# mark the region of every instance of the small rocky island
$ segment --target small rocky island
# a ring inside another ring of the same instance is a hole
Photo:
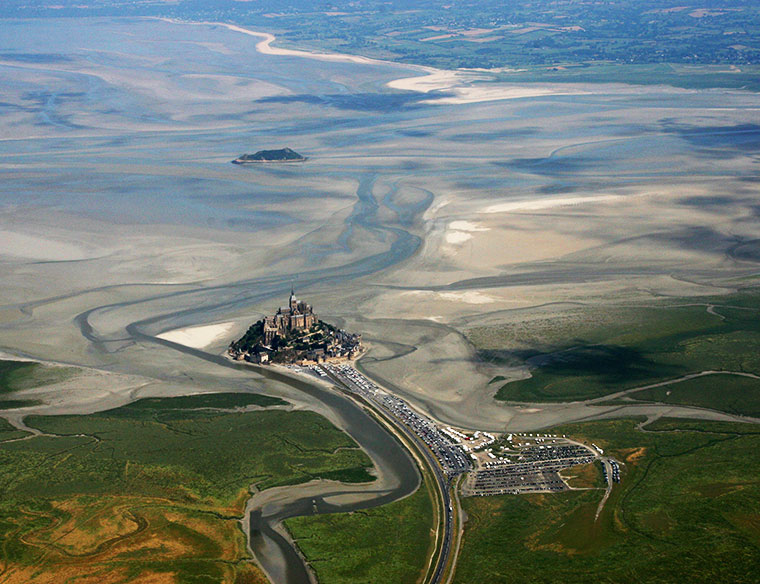
[[[302,162],[308,159],[290,148],[284,148],[275,150],[261,150],[253,154],[243,154],[231,162],[234,164],[278,163],[285,163]]]
[[[279,308],[275,315],[266,317],[253,324],[240,339],[231,343],[227,353],[235,360],[244,360],[255,363],[305,364],[340,361],[355,358],[362,350],[361,335],[346,332],[318,319],[310,305],[297,299],[292,289],[288,306]]]

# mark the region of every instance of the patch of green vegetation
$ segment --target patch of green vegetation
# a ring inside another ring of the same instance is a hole
[[[594,519],[602,491],[567,492],[558,494],[469,498],[463,501],[468,517],[462,549],[454,582],[525,583],[586,583],[592,575],[598,581],[628,583],[692,582],[697,583],[725,582],[754,583],[760,561],[760,429],[757,425],[675,420],[661,420],[645,428],[659,427],[657,432],[637,430],[636,420],[619,420],[567,425],[552,430],[601,445],[607,453],[622,461],[622,482],[615,486],[598,520]]]
[[[242,485],[257,482],[261,488],[307,481],[335,471],[369,467],[370,461],[356,446],[354,442],[319,415],[309,412],[270,411],[235,413],[218,413],[211,411],[163,411],[131,405],[106,412],[85,416],[29,416],[26,423],[49,434],[79,436],[81,449],[93,453],[80,461],[80,471],[87,471],[87,479],[75,486],[64,476],[61,485],[94,493],[111,486],[123,469],[123,461],[145,465],[147,472],[155,473],[159,480],[181,474],[186,477],[176,481],[177,485],[193,484],[192,491],[198,496],[222,502],[238,495]],[[113,454],[108,460],[102,460],[95,454],[104,449],[104,440]],[[51,477],[47,484],[55,492],[55,479]],[[143,486],[149,490],[152,483],[148,480]]]
[[[370,482],[375,480],[375,476],[369,472],[368,468],[364,466],[359,466],[352,468],[342,469],[330,472],[322,473],[320,478],[350,483]]]
[[[320,584],[342,584],[395,582],[413,583],[419,580],[431,543],[430,527],[433,523],[433,512],[431,498],[424,483],[413,495],[385,506],[346,514],[319,515],[293,518],[286,521],[286,525],[301,550],[315,571]]]
[[[559,473],[565,480],[568,485],[574,488],[597,489],[601,489],[605,488],[606,484],[603,473],[603,466],[601,461],[597,460],[591,463],[570,467],[563,470]]]
[[[0,360],[0,394],[13,392],[61,382],[69,378],[76,372],[76,368],[52,366],[31,362]]]
[[[523,70],[506,72],[499,75],[500,80],[517,83],[534,82],[561,83],[607,83],[614,82],[638,85],[667,85],[689,89],[723,88],[744,89],[751,91],[760,91],[760,68],[756,65],[746,65],[740,68],[730,69],[724,66],[699,66],[668,63],[638,65],[614,63],[584,63],[560,67],[530,67]]]
[[[182,409],[211,408],[225,409],[240,408],[252,405],[266,407],[288,405],[288,402],[276,397],[249,393],[209,393],[203,394],[165,398],[144,398],[122,408],[122,410],[146,409],[155,410]]]
[[[716,421],[667,418],[659,418],[647,424],[643,428],[648,432],[676,432],[683,431],[736,435],[740,434],[755,435],[760,435],[760,427],[752,423],[735,423],[731,424],[724,422]]]
[[[377,1],[335,3],[326,11],[322,5],[310,2],[273,14],[267,8],[230,11],[228,16],[240,22],[284,30],[281,37],[285,43],[429,65],[449,69],[460,67],[490,68],[587,64],[615,65],[620,64],[715,63],[758,64],[758,49],[751,43],[760,25],[760,10],[747,0],[705,8],[703,4],[654,1],[593,4],[572,0],[559,4],[487,1],[465,6],[442,1],[417,3],[412,11],[407,4]]]
[[[261,403],[261,396],[250,394],[209,395],[143,400],[116,410],[81,416],[30,416],[26,424],[56,436],[40,436],[21,441],[0,443],[0,559],[19,575],[28,569],[45,573],[58,568],[64,557],[77,555],[77,575],[93,574],[103,570],[122,575],[122,582],[136,581],[156,573],[174,573],[178,582],[262,582],[260,575],[239,561],[247,556],[244,539],[238,523],[251,483],[266,488],[324,477],[339,477],[345,481],[373,479],[367,472],[371,462],[348,436],[314,412],[273,410],[242,412],[218,411],[210,407]],[[0,426],[0,440],[13,430],[4,420]],[[34,581],[21,575],[19,581]]]
[[[760,344],[760,294],[753,290],[723,297],[700,299],[700,304],[664,305],[660,308],[641,307],[587,309],[575,309],[555,318],[547,317],[501,326],[472,328],[467,334],[484,360],[512,365],[528,365],[531,378],[506,383],[497,391],[496,399],[527,402],[584,400],[708,370],[760,374],[760,353],[753,349]],[[755,397],[739,399],[735,391],[724,391],[711,396],[709,407],[749,415],[756,411]],[[707,312],[707,306],[713,304],[718,315]]]
[[[760,417],[760,380],[744,376],[728,375],[710,375],[633,393],[630,397],[642,401],[651,401],[664,403],[694,406],[720,410],[735,414],[756,417]]]
[[[498,376],[494,376],[489,382],[489,385],[499,382],[504,381],[507,379],[506,377],[501,375],[496,375]]]
[[[43,404],[42,400],[28,399],[20,399],[18,400],[8,399],[6,400],[0,400],[0,410],[8,410],[21,408],[35,406]]]
[[[35,364],[25,362],[11,361],[0,361],[0,392],[5,393],[15,391],[13,384],[15,378],[20,375],[22,376],[32,370]]]
[[[678,375],[682,370],[669,365],[658,363],[635,349],[613,345],[593,345],[573,348],[533,357],[540,360],[540,364],[531,373],[531,378],[510,383],[502,386],[497,393],[496,398],[517,401],[570,401],[606,395],[618,389],[638,385],[656,379]]]

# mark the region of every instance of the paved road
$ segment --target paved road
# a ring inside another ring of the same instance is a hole
[[[443,473],[439,464],[429,447],[409,428],[388,412],[383,411],[375,404],[359,395],[340,378],[328,372],[330,378],[341,386],[352,396],[360,400],[399,431],[403,433],[416,448],[426,462],[430,472],[434,477],[442,505],[441,509],[444,520],[443,533],[440,550],[432,575],[427,584],[441,584],[452,549],[453,527],[453,510],[450,495],[450,481]]]
[[[595,516],[595,522],[597,521],[602,511],[605,504],[611,493],[613,484],[612,475],[612,467],[609,459],[605,457],[600,457],[600,459],[605,468],[606,475],[607,479],[607,483],[604,496],[598,505]]]
[[[392,424],[403,432],[417,446],[417,450],[422,454],[428,464],[429,469],[435,478],[437,488],[439,492],[442,504],[442,512],[444,519],[443,533],[440,551],[433,574],[428,582],[432,584],[441,584],[445,569],[451,553],[453,532],[453,512],[449,489],[450,483],[443,473],[431,450],[409,429],[389,416],[385,416]]]

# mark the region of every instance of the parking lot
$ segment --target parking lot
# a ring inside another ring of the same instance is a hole
[[[323,378],[332,378],[351,391],[378,406],[416,435],[429,448],[446,476],[451,477],[470,472],[462,488],[463,495],[476,496],[538,492],[557,492],[571,489],[560,476],[560,471],[577,465],[586,464],[602,457],[603,452],[596,445],[588,446],[562,436],[546,434],[509,434],[505,439],[483,431],[472,432],[438,424],[423,414],[412,409],[406,401],[385,391],[349,364],[323,364],[303,368],[301,372]],[[619,464],[610,458],[605,467],[605,478],[608,483],[621,481]]]
[[[416,434],[432,451],[445,473],[450,477],[469,471],[472,467],[470,461],[461,447],[443,432],[433,421],[422,414],[411,409],[403,399],[390,395],[349,365],[341,365],[327,364],[322,366],[327,372],[336,378],[353,391],[380,406]]]
[[[485,462],[468,477],[463,489],[463,494],[473,496],[482,496],[502,494],[515,494],[533,492],[556,492],[570,489],[558,473],[562,470],[577,465],[593,462],[597,456],[596,452],[588,447],[555,438],[548,445],[539,443],[540,439],[532,440],[524,438],[515,442],[510,449],[506,449],[508,456]]]

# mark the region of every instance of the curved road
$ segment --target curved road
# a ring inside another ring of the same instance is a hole
[[[347,386],[337,377],[330,375],[331,379],[343,389],[348,396],[373,411],[377,417],[381,419],[396,432],[403,434],[406,438],[407,444],[417,452],[419,461],[425,463],[429,475],[434,478],[435,488],[438,494],[438,500],[440,511],[439,517],[443,517],[443,532],[440,540],[439,549],[433,552],[433,556],[437,557],[434,569],[426,583],[431,584],[440,584],[443,579],[451,554],[454,531],[453,507],[450,495],[451,480],[445,476],[437,460],[428,446],[413,432],[405,425],[384,412],[371,402],[360,397]]]

